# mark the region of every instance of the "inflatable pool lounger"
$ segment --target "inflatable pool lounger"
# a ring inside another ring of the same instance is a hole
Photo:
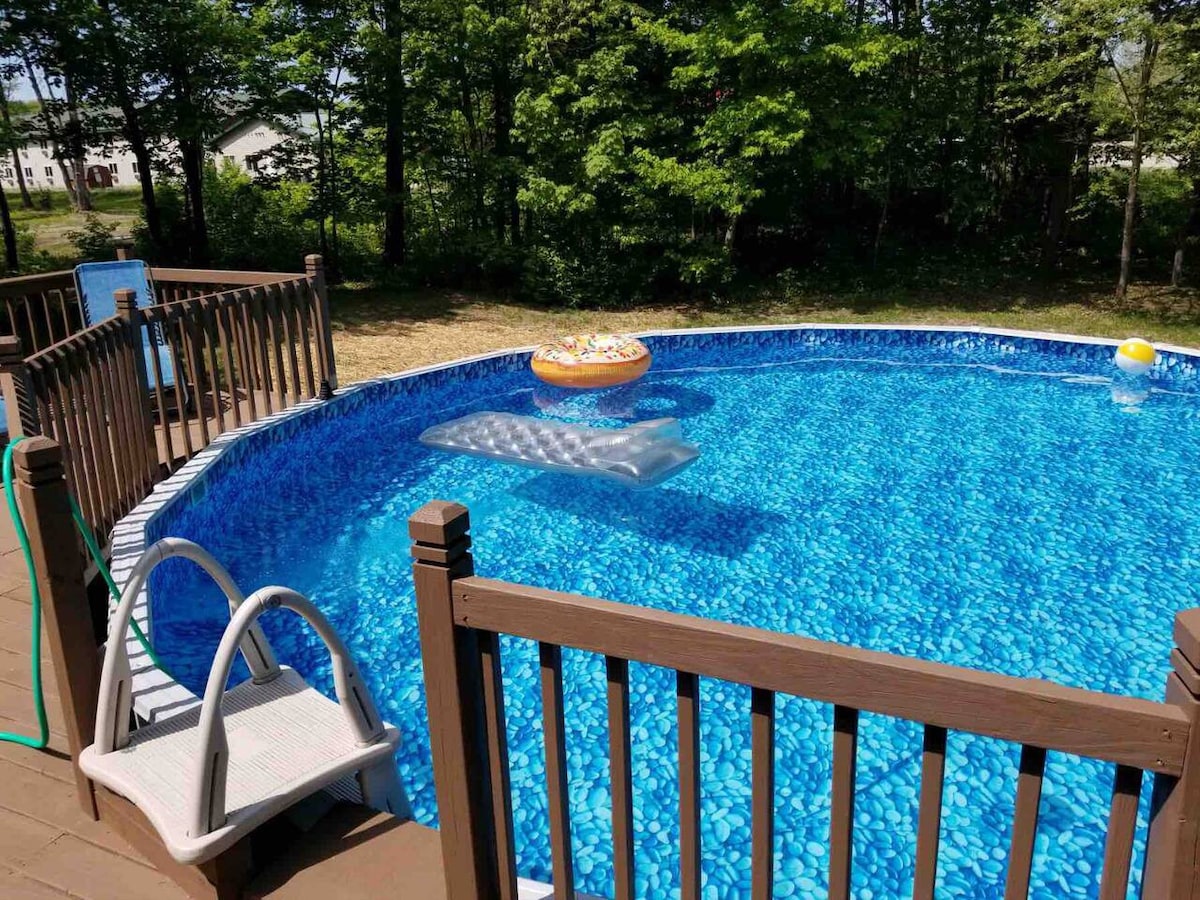
[[[683,441],[678,421],[670,418],[642,422],[620,429],[605,429],[497,412],[479,412],[431,427],[421,434],[419,440],[427,446],[546,470],[607,478],[637,489],[653,487],[678,473],[698,458],[699,452],[695,445]]]

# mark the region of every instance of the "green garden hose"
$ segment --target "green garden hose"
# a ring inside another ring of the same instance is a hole
[[[38,724],[39,736],[35,738],[15,733],[0,732],[0,741],[14,743],[37,749],[44,749],[48,744],[49,730],[42,685],[41,656],[41,598],[34,568],[28,536],[17,504],[13,482],[13,468],[12,455],[15,445],[25,438],[17,436],[8,444],[3,457],[3,482],[9,511],[29,575],[31,590],[32,620],[31,629],[31,685]]]
[[[10,742],[36,749],[43,749],[48,745],[49,731],[42,682],[41,647],[41,597],[27,531],[17,502],[13,481],[13,450],[25,437],[16,435],[5,449],[2,464],[3,483],[8,507],[29,576],[32,608],[31,639],[31,684],[39,734],[36,738],[14,733],[0,732],[0,742]],[[120,593],[104,560],[102,553],[73,496],[68,495],[73,519],[83,538],[90,555],[104,578],[113,601],[120,601]],[[130,621],[136,638],[155,665],[171,677],[169,672],[157,656],[136,621]]]

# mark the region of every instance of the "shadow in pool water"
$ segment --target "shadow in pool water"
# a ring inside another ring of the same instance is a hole
[[[784,522],[784,516],[750,507],[718,501],[680,489],[662,486],[647,491],[633,492],[618,485],[563,474],[543,473],[514,488],[511,493],[520,499],[619,531],[636,534],[690,550],[733,559],[745,554],[759,536]]]
[[[595,413],[604,418],[631,420],[644,420],[667,417],[682,419],[702,415],[713,408],[715,401],[712,395],[690,387],[673,383],[642,382],[603,391],[595,399]],[[579,392],[540,384],[533,392],[533,402],[539,409],[552,414],[559,409],[570,409],[577,414],[570,402],[583,396]]]

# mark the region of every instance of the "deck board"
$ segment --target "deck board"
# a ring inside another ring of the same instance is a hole
[[[159,900],[181,900],[186,894],[154,870],[108,826],[86,817],[77,802],[53,667],[46,641],[43,636],[43,677],[52,732],[49,753],[9,743],[0,743],[0,895],[8,900],[61,900],[66,897],[88,900],[155,898]],[[0,730],[33,734],[36,722],[29,683],[29,663],[31,611],[28,582],[7,515],[0,513]]]

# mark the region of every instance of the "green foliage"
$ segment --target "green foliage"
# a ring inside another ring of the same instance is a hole
[[[115,245],[114,236],[117,226],[106,223],[93,213],[88,213],[85,218],[85,223],[81,229],[68,231],[65,238],[75,247],[80,261],[99,261],[112,259],[115,254]]]
[[[1175,247],[1180,229],[1186,224],[1192,187],[1190,179],[1175,170],[1146,170],[1141,175],[1137,215],[1139,236],[1137,254],[1141,262],[1158,261],[1161,275],[1165,273]],[[1105,262],[1115,259],[1120,249],[1123,216],[1128,182],[1128,169],[1115,167],[1102,169],[1093,173],[1086,191],[1070,212],[1080,238],[1079,250],[1090,259]]]
[[[885,272],[895,260],[967,254],[1055,269],[1073,261],[1113,268],[1123,231],[1134,256],[1165,271],[1171,255],[1200,229],[1200,5],[1139,0],[685,0],[681,2],[469,0],[172,0],[12,0],[11,26],[0,35],[0,71],[28,50],[41,73],[72,84],[79,99],[114,112],[110,123],[128,137],[132,118],[165,170],[156,177],[162,237],[151,241],[147,216],[136,233],[143,254],[162,261],[293,269],[303,252],[322,251],[334,277],[373,277],[395,267],[408,282],[486,285],[550,304],[620,304],[667,296],[718,296],[780,273]],[[260,176],[200,166],[202,146],[243,113],[305,124],[272,152]],[[1145,155],[1178,160],[1179,175],[1147,171],[1139,189],[1129,162],[1135,141]],[[1136,196],[1128,229],[1122,216],[1131,187]]]

